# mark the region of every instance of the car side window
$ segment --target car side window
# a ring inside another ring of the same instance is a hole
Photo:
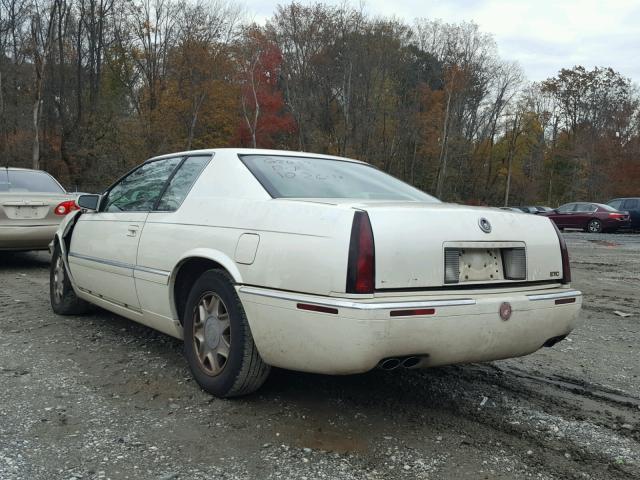
[[[558,213],[567,213],[572,212],[575,210],[576,204],[572,203],[568,203],[570,204],[565,204],[561,206],[557,209]]]
[[[628,199],[626,200],[625,200],[622,209],[627,209],[634,210],[639,208],[640,201],[637,199]]]
[[[585,203],[578,203],[573,211],[583,213],[595,211],[595,207],[593,205]]]
[[[618,210],[621,208],[623,201],[621,200],[616,200],[609,202],[609,204],[608,205]]]
[[[152,210],[167,181],[175,168],[181,161],[182,157],[177,157],[147,162],[122,179],[110,189],[100,211],[107,212],[148,211]]]
[[[204,156],[196,156],[188,157],[174,174],[169,183],[157,206],[156,210],[161,211],[174,211],[178,209],[186,197],[194,183],[211,159],[211,154]]]

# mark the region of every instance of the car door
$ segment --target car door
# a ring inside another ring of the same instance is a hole
[[[573,227],[578,228],[585,228],[592,219],[597,218],[595,214],[597,208],[595,205],[587,203],[578,203],[576,206],[575,211],[573,215]]]
[[[192,236],[193,229],[179,221],[179,210],[195,182],[211,160],[212,155],[206,155],[192,155],[186,158],[174,173],[156,206],[147,218],[138,249],[137,264],[134,275],[141,308],[149,325],[159,330],[172,334],[172,316],[168,286],[171,271],[184,251],[184,245],[198,243]]]
[[[551,216],[556,223],[560,228],[569,228],[573,226],[573,218],[572,218],[576,205],[575,203],[569,203],[561,206],[557,209],[557,213],[552,215]]]
[[[134,276],[139,241],[147,216],[154,207],[174,170],[181,161],[182,157],[175,157],[146,162],[121,179],[109,189],[101,199],[98,211],[83,213],[74,228],[69,251],[69,267],[78,287],[109,301],[133,310],[140,310],[140,304],[135,287]]]
[[[640,200],[635,198],[631,198],[629,199],[625,199],[622,206],[619,210],[628,212],[630,216],[631,220],[631,226],[635,228],[640,227]]]

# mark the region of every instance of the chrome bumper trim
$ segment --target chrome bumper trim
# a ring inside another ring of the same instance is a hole
[[[578,297],[582,296],[582,292],[575,290],[570,290],[566,291],[553,293],[542,294],[526,295],[530,301],[549,300],[565,298],[570,297]]]
[[[370,311],[381,310],[423,308],[442,307],[472,305],[476,304],[476,300],[467,298],[463,299],[426,301],[370,303],[357,302],[344,299],[335,299],[328,297],[324,297],[257,288],[253,287],[241,286],[238,291],[245,294],[295,302],[301,302],[331,307]]]

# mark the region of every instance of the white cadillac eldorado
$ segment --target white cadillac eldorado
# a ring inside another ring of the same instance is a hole
[[[198,383],[209,393],[223,397],[252,393],[264,383],[271,366],[328,374],[352,374],[376,368],[422,368],[449,364],[487,361],[525,355],[562,340],[577,325],[582,293],[571,288],[569,260],[564,240],[549,218],[489,208],[479,208],[444,203],[360,161],[323,155],[267,150],[217,149],[176,153],[150,159],[120,179],[101,195],[83,195],[77,200],[82,210],[66,216],[51,246],[53,255],[50,282],[51,304],[56,314],[81,314],[90,303],[184,340],[185,356]]]

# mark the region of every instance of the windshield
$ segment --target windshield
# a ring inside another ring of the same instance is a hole
[[[243,155],[239,157],[273,198],[335,198],[414,201],[431,203],[439,201],[433,197],[369,165],[346,161],[320,158],[268,155]]]
[[[19,170],[14,170],[2,169],[0,172],[0,192],[17,193],[23,192],[44,193],[64,193],[64,189],[48,174],[41,171]]]

